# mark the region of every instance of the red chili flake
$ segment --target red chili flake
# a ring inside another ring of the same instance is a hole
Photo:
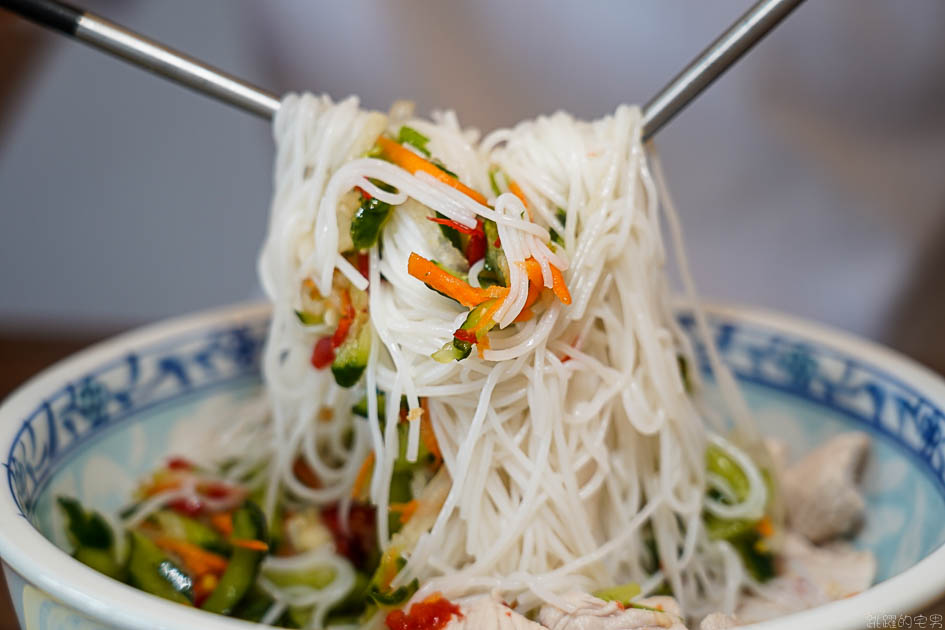
[[[195,467],[194,463],[183,457],[173,456],[168,458],[166,468],[173,470],[193,470]]]
[[[402,610],[394,610],[387,615],[385,622],[389,630],[439,630],[445,627],[454,615],[462,616],[459,607],[455,604],[438,595],[412,605],[407,613]]]
[[[317,369],[322,369],[328,366],[334,361],[335,355],[331,336],[327,336],[318,340],[315,344],[311,358],[311,364]]]
[[[499,248],[501,248],[501,241],[499,237],[498,236],[494,242],[494,247]]]
[[[354,187],[361,195],[364,199],[365,200],[369,200],[373,198],[367,191],[362,188],[358,186]]]
[[[457,329],[453,334],[454,338],[458,339],[460,341],[466,342],[474,345],[477,341],[475,333],[471,330]]]

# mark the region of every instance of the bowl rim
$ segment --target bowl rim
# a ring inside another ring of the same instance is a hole
[[[212,614],[167,602],[105,576],[75,560],[43,536],[21,513],[7,482],[0,487],[0,557],[13,571],[53,598],[87,616],[124,629],[145,630],[197,627],[212,630],[261,627],[257,624]],[[26,417],[56,386],[127,352],[130,347],[147,348],[161,341],[221,325],[243,323],[266,316],[271,307],[263,301],[221,307],[157,322],[102,341],[57,363],[28,380],[0,404],[0,456],[6,456],[19,429],[19,421]],[[945,545],[941,545],[913,566],[855,596],[776,619],[743,627],[758,630],[792,630],[799,627],[863,628],[872,615],[906,614],[934,601],[945,593]],[[703,306],[709,316],[783,332],[852,357],[894,376],[945,408],[945,380],[917,362],[883,346],[830,327],[788,315],[754,307],[710,303]]]

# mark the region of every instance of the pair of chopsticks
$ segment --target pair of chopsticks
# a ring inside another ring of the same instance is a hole
[[[0,6],[45,27],[56,30],[135,65],[223,102],[268,119],[272,118],[280,106],[279,97],[271,93],[191,57],[94,14],[55,0],[0,0]],[[644,125],[643,138],[649,139],[798,6],[804,0],[760,0],[737,20],[646,104],[643,110]]]

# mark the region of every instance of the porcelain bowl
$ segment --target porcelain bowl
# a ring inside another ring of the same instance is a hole
[[[0,554],[16,612],[24,630],[95,629],[145,630],[191,628],[222,630],[257,626],[169,603],[103,576],[67,555],[60,517],[53,505],[56,494],[70,494],[105,514],[114,514],[126,501],[136,481],[187,442],[206,414],[199,410],[236,403],[260,390],[259,362],[267,328],[268,308],[264,305],[239,305],[156,324],[101,343],[41,373],[0,406],[0,457],[6,482],[0,486]],[[732,368],[764,432],[785,439],[797,455],[837,433],[854,429],[868,432],[874,439],[863,479],[869,514],[854,543],[875,553],[878,563],[877,584],[864,593],[811,610],[751,627],[768,630],[881,627],[895,616],[909,614],[943,595],[945,587],[945,382],[922,367],[890,351],[841,333],[783,316],[743,308],[709,307],[710,327],[724,361]],[[692,318],[680,313],[684,330],[693,333]]]

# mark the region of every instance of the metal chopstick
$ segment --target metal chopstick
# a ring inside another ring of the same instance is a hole
[[[651,99],[643,108],[643,138],[648,139],[659,130],[796,8],[804,0],[760,0],[747,11]]]
[[[0,6],[41,25],[56,30],[135,65],[218,100],[270,120],[281,105],[278,96],[106,19],[62,2],[51,0],[0,0]]]
[[[94,14],[55,0],[0,0],[0,6],[41,25],[61,32],[140,67],[216,99],[265,118],[272,118],[279,107],[280,100],[276,95]],[[744,14],[644,106],[644,140],[651,137],[800,4],[804,0],[760,0]]]

